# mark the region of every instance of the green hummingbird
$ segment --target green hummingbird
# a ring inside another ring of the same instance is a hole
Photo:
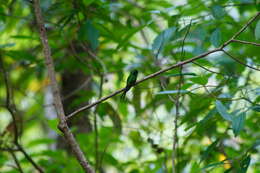
[[[124,91],[122,95],[121,94],[121,99],[125,99],[125,98],[127,91],[128,91],[130,90],[133,85],[134,87],[134,85],[136,82],[138,74],[138,71],[135,69],[131,71],[130,74],[127,79],[127,83]]]

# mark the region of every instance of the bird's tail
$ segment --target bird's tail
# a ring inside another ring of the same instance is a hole
[[[126,95],[127,91],[129,91],[131,87],[127,86],[125,90],[121,96],[121,100],[125,100]]]
[[[126,91],[124,91],[120,98],[123,102],[124,101],[126,96]]]

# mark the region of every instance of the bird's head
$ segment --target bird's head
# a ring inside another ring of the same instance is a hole
[[[138,74],[138,70],[135,69],[130,72],[134,75],[137,75]]]

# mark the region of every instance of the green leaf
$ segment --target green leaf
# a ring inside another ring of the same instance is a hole
[[[204,48],[200,46],[196,46],[193,50],[192,52],[194,56],[195,55],[196,56],[201,54],[206,51],[205,50]]]
[[[240,113],[239,115],[232,118],[232,128],[235,136],[236,136],[240,133],[244,126],[245,118],[246,114],[245,116],[245,112]]]
[[[225,15],[226,13],[223,7],[219,5],[215,5],[211,7],[212,15],[217,19],[222,19]]]
[[[257,139],[254,143],[252,147],[252,148],[256,148],[259,144],[260,146],[260,139]]]
[[[138,147],[140,147],[140,146],[142,143],[143,142],[142,139],[141,135],[139,131],[131,131],[128,135],[131,139],[134,145]]]
[[[258,20],[258,21],[255,28],[255,36],[257,40],[260,39],[260,20]]]
[[[61,132],[57,129],[58,123],[58,119],[51,119],[47,121],[48,125],[48,127],[49,127],[57,133],[60,134]]]
[[[102,107],[98,109],[102,109],[98,111],[102,112],[100,113],[103,114],[104,114],[104,111],[106,115],[107,114],[112,121],[114,125],[114,127],[120,134],[122,130],[122,124],[120,116],[117,111],[113,108],[111,104],[107,103],[102,103],[104,104],[98,105]]]
[[[217,112],[216,108],[213,108],[203,119],[198,122],[198,126],[197,127],[198,129],[208,124],[207,123],[207,122],[214,117]]]
[[[232,116],[228,113],[226,108],[221,102],[217,100],[215,103],[216,107],[216,108],[219,113],[225,120],[232,121]]]
[[[205,40],[207,35],[207,31],[205,30],[204,26],[200,26],[202,25],[198,26],[197,27],[194,31],[191,32],[191,37],[194,38],[201,40],[199,41],[204,41]]]
[[[1,43],[0,48],[6,48],[15,46],[15,43],[8,43],[6,44],[2,44]]]
[[[29,146],[27,147],[32,147],[42,144],[50,144],[55,143],[55,140],[54,139],[46,138],[37,138],[39,139],[35,139],[31,141],[27,144]]]
[[[233,2],[242,3],[253,3],[253,0],[232,0]]]
[[[135,34],[141,30],[145,27],[151,24],[152,22],[150,21],[145,24],[138,27],[134,29],[125,36],[122,41],[121,40],[116,49],[117,50],[121,49],[120,48],[125,46],[128,42],[131,37]]]
[[[86,7],[93,3],[95,0],[83,0],[83,2],[85,6]]]
[[[174,94],[181,93],[182,94],[190,92],[186,90],[169,90],[167,91],[162,91],[157,93],[158,95],[165,94]]]
[[[79,33],[78,31],[78,36],[79,40],[86,41],[88,41],[89,42],[92,49],[95,50],[99,45],[99,40],[98,42],[99,34],[99,30],[97,30],[90,20],[87,20],[80,28]]]
[[[201,157],[200,162],[201,162],[208,158],[209,156],[216,147],[219,141],[219,139],[215,140],[212,144],[207,147],[207,148],[203,153]]]
[[[215,47],[219,47],[221,44],[222,39],[221,36],[221,32],[219,28],[218,28],[214,30],[210,37],[210,41]]]
[[[26,40],[24,39],[32,40],[36,40],[39,38],[35,37],[26,35],[12,35],[11,38],[17,39],[21,39]]]
[[[210,77],[206,76],[199,76],[197,77],[189,78],[189,80],[197,84],[204,85],[206,85],[208,82],[208,78]]]
[[[252,106],[251,108],[253,111],[260,112],[260,106],[258,105],[256,106]]]
[[[249,154],[247,157],[246,155],[245,159],[244,157],[240,164],[240,171],[239,169],[238,173],[246,173],[250,163],[251,158]]]
[[[163,48],[167,42],[169,42],[174,33],[176,32],[177,28],[175,27],[171,27],[161,32],[154,40],[152,44],[152,50],[157,54],[159,54],[163,49]]]
[[[218,162],[206,165],[206,166],[201,169],[213,168],[218,166],[223,165],[226,160],[225,160]]]

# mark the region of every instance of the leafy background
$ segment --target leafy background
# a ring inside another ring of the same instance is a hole
[[[172,165],[171,158],[174,127],[174,120],[176,116],[176,105],[172,99],[179,95],[180,105],[178,123],[178,145],[176,165],[177,172],[227,172],[231,171],[244,172],[256,172],[260,170],[259,153],[260,136],[259,122],[260,102],[259,72],[241,65],[222,52],[217,52],[193,63],[183,66],[181,74],[179,69],[171,70],[136,86],[127,95],[127,100],[123,103],[117,95],[87,112],[89,124],[83,120],[83,125],[93,127],[88,132],[80,133],[77,126],[71,127],[90,164],[100,172],[127,172],[131,173],[146,172],[170,172]],[[116,1],[94,0],[55,1],[43,0],[41,4],[55,67],[60,85],[64,84],[64,74],[79,72],[90,79],[88,90],[76,89],[77,97],[67,104],[71,112],[83,104],[97,99],[125,86],[125,82],[131,69],[138,69],[140,79],[161,69],[218,47],[233,36],[253,16],[260,10],[259,0],[235,0],[195,1],[139,0]],[[57,120],[46,115],[49,104],[47,98],[49,81],[46,74],[42,50],[31,3],[25,0],[0,0],[0,54],[10,79],[14,102],[22,118],[23,131],[19,138],[20,142],[35,161],[47,172],[83,172],[76,160],[67,149],[57,146],[58,139],[53,133],[61,134],[57,129]],[[251,66],[259,67],[260,59],[258,46],[234,42],[224,49],[230,54]],[[0,130],[3,134],[12,120],[10,113],[5,109],[6,89],[3,75],[0,77]],[[260,38],[260,20],[258,17],[237,39],[258,43]],[[9,151],[0,150],[0,172],[19,172]],[[33,167],[21,153],[15,152],[24,172],[35,172]],[[8,135],[1,135],[0,148],[13,147],[11,140],[12,131]],[[73,77],[68,77],[71,83],[75,82]],[[180,79],[182,85],[178,90]],[[95,142],[98,138],[98,149]],[[96,122],[97,130],[93,130]]]

